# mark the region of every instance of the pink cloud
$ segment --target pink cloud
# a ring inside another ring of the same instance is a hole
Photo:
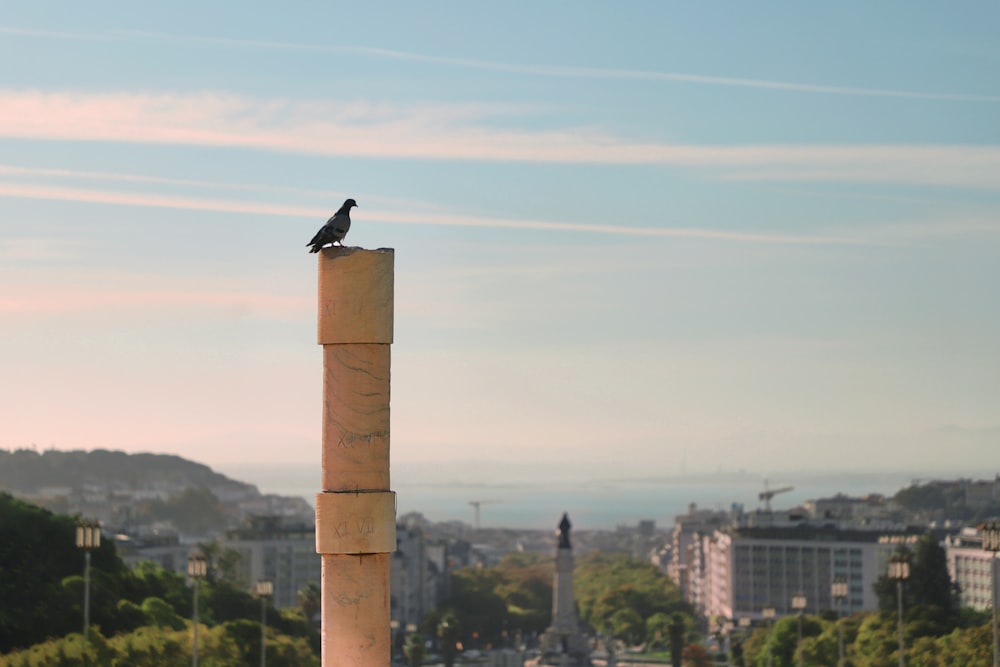
[[[478,105],[447,105],[404,107],[360,103],[334,103],[250,98],[232,94],[64,93],[0,90],[0,136],[54,140],[127,142],[240,147],[293,153],[435,160],[503,161],[605,164],[656,164],[703,169],[707,176],[759,180],[817,180],[935,185],[1000,190],[1000,147],[951,145],[796,145],[705,146],[668,144],[628,140],[594,128],[576,127],[540,131],[486,124],[487,116],[512,116],[516,109]]]
[[[22,289],[6,293],[0,292],[0,314],[15,315],[45,315],[127,309],[132,312],[137,308],[187,308],[212,309],[229,308],[241,314],[281,318],[307,316],[316,308],[314,298],[256,292],[214,291],[202,289],[174,290],[151,288],[126,289],[114,288],[89,288],[60,285],[56,287],[35,286],[29,291]]]

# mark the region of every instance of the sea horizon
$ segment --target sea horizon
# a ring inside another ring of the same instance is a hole
[[[547,478],[530,474],[502,477],[479,474],[488,468],[484,462],[469,462],[464,475],[461,465],[435,466],[400,465],[394,472],[391,487],[397,494],[397,516],[417,511],[433,522],[459,520],[471,525],[475,519],[471,501],[481,502],[480,517],[481,527],[520,529],[551,529],[563,512],[570,512],[578,529],[612,529],[619,525],[634,525],[640,520],[654,520],[659,527],[672,524],[675,516],[686,513],[692,503],[701,509],[729,510],[741,504],[746,512],[761,506],[758,494],[765,489],[765,475],[749,471],[716,471],[640,477],[597,477],[570,471]],[[773,509],[791,508],[808,500],[843,494],[853,496],[876,494],[891,496],[915,481],[931,479],[983,478],[962,470],[949,473],[862,471],[800,471],[779,472],[766,477],[769,489],[793,488],[773,497]],[[232,478],[256,485],[262,493],[302,497],[312,505],[320,486],[320,466],[303,464],[219,463],[212,468]]]

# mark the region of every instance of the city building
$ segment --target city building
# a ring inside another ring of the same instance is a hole
[[[871,494],[859,497],[838,494],[832,497],[809,500],[802,504],[814,522],[833,522],[843,528],[855,527],[876,528],[889,528],[899,522],[902,517],[899,509],[894,502],[879,494]]]
[[[188,544],[181,543],[176,532],[168,531],[136,530],[134,534],[118,533],[113,536],[118,553],[127,565],[134,568],[139,562],[150,561],[167,570],[182,574],[186,573],[189,554],[193,547]]]
[[[774,608],[778,616],[796,613],[791,604],[792,597],[800,594],[806,597],[805,613],[838,609],[831,595],[831,585],[835,578],[844,578],[848,584],[848,596],[843,605],[843,613],[877,609],[878,603],[872,586],[885,572],[890,555],[903,543],[914,543],[920,534],[901,532],[885,533],[876,531],[844,530],[833,527],[801,524],[793,527],[768,527],[762,528],[731,526],[701,536],[701,582],[691,582],[692,601],[705,615],[734,619],[745,617],[760,620],[764,608]]]
[[[425,614],[441,605],[448,594],[448,550],[445,542],[427,540],[425,529],[415,522],[397,524],[396,529],[397,548],[391,557],[390,580],[390,618],[402,629],[418,626]]]
[[[317,552],[314,526],[302,523],[291,523],[279,516],[258,516],[248,518],[244,527],[227,531],[221,546],[236,550],[241,556],[237,567],[240,579],[250,585],[259,580],[270,580],[273,584],[273,604],[279,608],[296,606],[299,590],[310,584],[319,584],[321,579],[321,558]]]
[[[688,514],[676,516],[673,531],[671,535],[670,559],[666,567],[666,573],[679,589],[683,597],[697,606],[696,600],[700,599],[700,591],[695,590],[704,575],[704,558],[702,537],[731,522],[731,513],[712,510],[699,510],[695,502],[688,505]]]
[[[990,610],[992,603],[992,586],[998,586],[997,591],[1000,595],[1000,582],[995,581],[995,570],[994,553],[982,549],[982,534],[975,528],[964,528],[959,534],[947,538],[945,544],[949,574],[958,594],[961,606],[982,610]]]

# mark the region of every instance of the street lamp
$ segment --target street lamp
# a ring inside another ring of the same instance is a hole
[[[798,665],[802,667],[803,663],[803,658],[801,649],[802,637],[802,627],[804,611],[807,605],[807,599],[804,594],[798,593],[791,598],[791,608],[797,611],[798,621],[798,635],[797,639]]]
[[[273,582],[266,580],[259,580],[255,586],[255,593],[261,600],[261,659],[260,661],[261,667],[266,667],[265,631],[266,627],[266,604],[267,598],[273,594]]]
[[[773,631],[773,620],[776,615],[776,609],[773,607],[765,607],[761,609],[761,617],[767,621],[769,626],[767,643],[768,653],[768,666],[770,667],[773,663],[773,654],[771,648],[771,642]]]
[[[984,550],[990,553],[990,573],[992,609],[993,655],[993,667],[1000,667],[1000,639],[998,639],[998,612],[996,558],[996,554],[1000,549],[1000,521],[994,520],[980,524],[979,528],[982,533],[982,546]]]
[[[401,641],[400,639],[401,635],[400,629],[401,625],[399,620],[393,617],[390,621],[390,636],[392,640],[391,657],[395,656],[397,649],[397,643]]]
[[[888,577],[897,581],[898,618],[899,667],[905,667],[905,655],[903,625],[903,582],[909,578],[910,574],[910,565],[907,555],[900,553],[896,553],[890,558],[888,572]]]
[[[85,558],[84,580],[83,635],[85,652],[89,641],[90,609],[90,580],[91,552],[100,547],[101,532],[98,521],[89,521],[80,519],[76,528],[76,547],[84,550]]]
[[[835,577],[831,585],[831,595],[837,603],[838,613],[837,623],[838,629],[838,667],[842,667],[844,662],[843,626],[842,625],[843,607],[849,592],[848,584],[846,578],[842,576]]]
[[[192,656],[192,667],[198,667],[198,628],[199,624],[198,615],[198,597],[200,585],[200,580],[207,575],[207,562],[206,557],[202,554],[197,552],[189,555],[187,572],[189,577],[193,580],[194,587],[193,596],[193,633]]]

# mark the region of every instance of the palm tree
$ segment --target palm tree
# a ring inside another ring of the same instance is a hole
[[[313,582],[301,588],[297,593],[297,602],[307,621],[312,625],[314,617],[321,611],[321,592],[319,586]]]
[[[423,636],[418,633],[414,633],[409,635],[404,646],[404,653],[408,659],[410,667],[419,667],[421,666],[425,650],[425,646]]]
[[[459,619],[450,609],[442,617],[437,627],[437,635],[441,643],[442,654],[444,661],[446,667],[453,667],[457,652],[457,642],[461,635],[461,629]]]

